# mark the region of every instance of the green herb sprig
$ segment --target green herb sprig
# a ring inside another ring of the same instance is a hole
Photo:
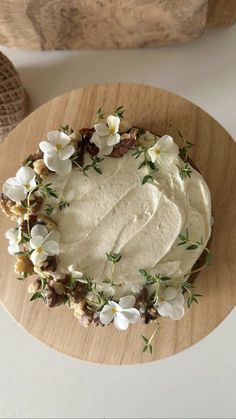
[[[186,162],[184,167],[180,169],[180,176],[182,180],[186,179],[188,176],[190,179],[192,171],[190,165],[187,163]]]
[[[183,148],[182,146],[179,150],[179,156],[185,161],[187,160],[189,151],[194,145],[194,144],[189,141],[185,140],[185,139],[181,133],[182,132],[178,131],[178,134],[180,138],[183,143]]]
[[[157,321],[157,325],[155,329],[150,338],[145,337],[147,336],[141,335],[141,337],[143,340],[144,341],[143,352],[144,354],[147,351],[149,351],[151,355],[153,353],[153,349],[152,342],[156,334],[160,327],[160,323],[158,322]]]
[[[59,131],[64,133],[68,135],[72,134],[74,131],[69,125],[70,124],[66,124],[64,125],[60,125],[59,130]]]

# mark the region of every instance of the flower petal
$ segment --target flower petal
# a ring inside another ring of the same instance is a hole
[[[112,311],[112,307],[109,303],[109,305],[105,305],[100,313],[100,321],[103,323],[101,324],[107,325],[114,319],[115,315],[116,314]]]
[[[172,306],[169,302],[165,301],[161,301],[163,302],[159,302],[158,307],[157,309],[159,314],[164,317],[169,317],[172,312]]]
[[[65,160],[70,158],[73,154],[75,150],[73,146],[72,145],[68,145],[66,146],[60,150],[59,149],[58,155],[61,160]]]
[[[46,165],[50,170],[54,171],[60,176],[64,176],[70,172],[72,168],[72,165],[71,160],[60,160],[57,154],[53,155],[54,156],[49,156],[46,154],[44,154],[44,161]]]
[[[164,152],[174,151],[176,148],[177,146],[177,155],[178,153],[178,147],[176,143],[174,141],[172,137],[168,135],[165,135],[158,139],[158,140],[156,144],[163,152],[166,151]]]
[[[18,229],[16,228],[12,228],[8,229],[5,233],[5,238],[12,241],[17,241],[18,239]]]
[[[114,320],[114,324],[117,329],[121,330],[125,330],[127,329],[129,325],[129,321],[128,320],[124,315],[123,313],[119,312],[118,311],[115,315]]]
[[[35,250],[34,250],[31,255],[30,258],[33,264],[35,265],[39,265],[47,259],[47,255],[45,253],[41,252],[40,253]]]
[[[43,153],[47,153],[47,154],[55,152],[57,150],[55,145],[50,143],[51,142],[45,141],[43,141],[39,143],[39,147],[40,149]]]
[[[98,157],[102,157],[108,155],[112,152],[113,148],[113,146],[103,145],[102,148],[101,146],[98,154]]]
[[[124,309],[122,312],[123,315],[125,316],[129,323],[133,324],[138,322],[139,321],[141,317],[140,318],[140,313],[137,309],[133,308],[129,308],[131,309]]]
[[[31,235],[32,239],[33,239],[38,236],[41,236],[44,240],[48,234],[48,230],[47,229],[44,225],[40,224],[36,224],[36,226],[35,224],[31,230]]]
[[[110,130],[109,129],[106,125],[102,123],[99,123],[94,125],[95,130],[98,136],[102,137],[107,136],[110,134]]]
[[[174,300],[178,294],[178,289],[174,287],[170,287],[172,286],[168,287],[163,290],[162,290],[161,294],[161,298],[162,298],[166,301]]]
[[[30,245],[32,249],[37,249],[37,248],[42,246],[44,241],[44,238],[41,236],[37,236],[35,237],[30,240]]]
[[[182,319],[182,318],[184,315],[184,307],[182,306],[172,306],[172,309],[170,313],[170,317],[174,320],[178,320]]]
[[[48,131],[47,138],[51,144],[56,145],[61,145],[62,147],[63,148],[71,142],[71,138],[66,134],[62,132],[54,130],[49,132]]]
[[[49,241],[45,241],[43,244],[43,250],[48,256],[52,256],[60,254],[59,253],[59,245],[56,241],[50,240]]]
[[[118,116],[110,115],[107,118],[107,122],[110,132],[113,133],[113,134],[118,132],[120,123],[120,118]]]
[[[10,241],[8,248],[8,250],[9,254],[14,255],[19,252],[21,251],[21,249],[20,245],[15,242]]]
[[[55,230],[53,230],[49,232],[46,238],[47,242],[48,240],[52,240],[58,242],[60,241],[60,235],[59,231]]]
[[[174,300],[174,302],[173,300],[174,305],[183,306],[185,301],[184,298],[184,297],[181,291],[179,293]]]
[[[4,195],[5,195],[12,200],[12,201],[17,202],[23,201],[26,197],[27,196],[27,192],[23,185],[14,185],[10,183],[8,183],[9,180],[14,178],[10,178],[4,183],[3,190]]]
[[[135,301],[136,303],[136,298],[132,295],[128,295],[130,296],[125,296],[120,298],[119,303],[119,304],[122,308],[123,309],[128,309],[134,307]]]
[[[34,170],[30,167],[26,166],[22,166],[17,172],[16,175],[16,179],[21,183],[19,184],[25,185],[29,184],[32,180],[34,178],[35,174]]]
[[[107,145],[114,145],[120,142],[120,134],[118,133],[113,133],[115,134],[111,134],[108,136],[106,141]]]
[[[152,162],[154,163],[157,159],[158,154],[156,152],[157,148],[155,144],[154,146],[148,149],[148,153],[150,157]]]

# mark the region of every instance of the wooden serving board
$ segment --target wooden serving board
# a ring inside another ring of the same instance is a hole
[[[73,316],[73,311],[65,307],[49,309],[41,301],[29,302],[29,296],[27,292],[28,282],[17,281],[16,276],[13,272],[14,258],[7,253],[7,242],[3,239],[5,231],[12,223],[1,214],[0,231],[0,298],[5,307],[24,328],[37,338],[61,352],[86,361],[111,364],[123,364],[144,363],[166,357],[183,350],[199,341],[216,327],[232,309],[235,303],[236,285],[235,277],[236,267],[236,145],[230,136],[217,122],[201,109],[183,98],[169,92],[147,86],[131,84],[112,84],[108,85],[97,85],[73,91],[56,98],[39,108],[19,124],[0,148],[0,177],[2,181],[14,174],[25,157],[35,150],[39,141],[46,138],[47,131],[59,128],[60,123],[68,123],[75,128],[90,127],[93,123],[96,111],[101,106],[107,112],[114,110],[118,105],[124,105],[127,117],[133,124],[161,134],[170,134],[177,139],[177,130],[181,131],[186,138],[195,143],[190,156],[197,165],[205,178],[211,191],[214,216],[214,229],[212,245],[214,264],[206,270],[201,272],[197,279],[197,291],[203,295],[199,304],[192,306],[191,310],[186,309],[186,314],[182,321],[175,321],[168,319],[160,319],[161,328],[155,338],[153,354],[142,353],[142,342],[140,335],[150,336],[155,325],[133,325],[125,332],[118,331],[112,326],[105,328],[83,328]]]

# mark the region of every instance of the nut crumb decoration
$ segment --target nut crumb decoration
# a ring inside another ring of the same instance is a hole
[[[181,274],[180,263],[174,259],[167,263],[168,272],[154,272],[152,268],[137,266],[137,274],[138,284],[128,289],[120,273],[119,280],[115,280],[115,272],[120,272],[119,267],[124,263],[130,263],[126,259],[126,252],[117,253],[110,249],[104,253],[105,271],[99,274],[105,276],[99,282],[87,272],[78,270],[76,265],[66,265],[66,269],[61,267],[62,244],[64,240],[60,233],[59,214],[66,220],[71,198],[60,193],[65,189],[55,187],[51,181],[52,177],[60,187],[73,170],[78,171],[88,179],[91,175],[95,179],[103,174],[104,160],[111,159],[117,162],[126,159],[126,154],[135,163],[138,176],[134,175],[137,188],[144,188],[145,194],[157,184],[160,178],[167,182],[173,172],[177,176],[181,191],[196,169],[187,155],[193,145],[179,134],[182,145],[180,148],[170,135],[158,136],[146,130],[132,126],[129,121],[123,118],[124,110],[120,105],[113,114],[105,116],[100,108],[97,113],[94,127],[72,131],[68,124],[48,133],[47,139],[40,142],[38,150],[27,158],[14,176],[5,181],[0,199],[0,206],[4,214],[15,221],[15,226],[6,231],[5,236],[8,241],[8,252],[16,257],[15,272],[19,275],[18,279],[26,280],[27,276],[38,275],[28,286],[28,291],[31,295],[31,300],[42,299],[50,308],[62,304],[73,310],[75,316],[83,326],[106,326],[112,323],[118,330],[125,330],[131,325],[142,320],[145,324],[153,321],[158,323],[154,333],[150,338],[142,336],[144,344],[143,350],[152,352],[152,343],[154,336],[160,325],[158,321],[159,317],[168,317],[173,320],[180,320],[185,314],[185,293],[188,307],[194,302],[198,302],[200,295],[194,292],[191,276],[208,266],[211,261],[211,253],[206,246],[208,242],[191,230],[188,225],[182,226],[174,247],[176,256],[181,252],[198,255],[185,273]],[[194,264],[201,254],[205,258],[201,266]],[[140,222],[137,215],[132,222]],[[109,172],[103,176],[109,179]],[[145,217],[145,205],[142,211]],[[120,214],[114,212],[114,218]],[[162,229],[166,228],[164,223]]]

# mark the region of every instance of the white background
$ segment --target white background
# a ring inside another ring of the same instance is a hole
[[[196,345],[181,353],[167,359],[146,365],[121,367],[87,364],[58,353],[36,340],[19,327],[0,305],[0,417],[5,418],[51,418],[55,417],[64,418],[133,418],[232,418],[236,417],[235,386],[236,357],[235,352],[235,328],[236,312],[231,313],[225,321],[212,333]],[[138,82],[160,87],[177,93],[193,101],[213,116],[236,138],[236,78],[235,74],[236,62],[236,26],[225,29],[211,29],[201,38],[189,44],[147,50],[38,52],[1,49],[15,64],[35,108],[57,95],[69,90],[95,83],[118,82]]]

